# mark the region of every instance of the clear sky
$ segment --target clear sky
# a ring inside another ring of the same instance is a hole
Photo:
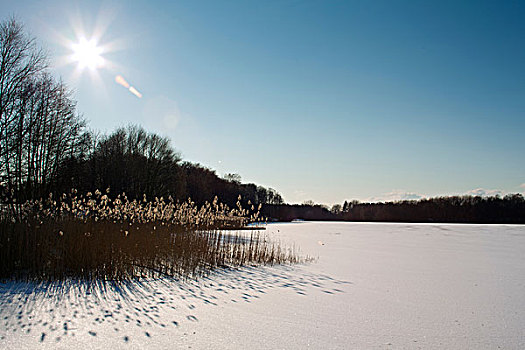
[[[94,129],[108,131],[133,122],[169,137],[183,158],[215,169],[219,175],[230,172],[239,173],[244,181],[276,188],[288,202],[340,203],[346,199],[374,200],[471,193],[516,193],[525,191],[525,1],[127,1],[99,2],[0,0],[2,20],[13,14],[48,48],[56,64],[55,71],[75,90],[79,108]],[[79,75],[75,64],[63,64],[64,58],[72,53],[70,42],[77,42],[82,34],[88,39],[94,35],[106,51],[101,54],[106,63],[90,74],[88,68]],[[140,99],[114,81],[119,73],[143,95]]]

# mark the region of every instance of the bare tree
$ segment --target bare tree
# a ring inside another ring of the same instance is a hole
[[[236,173],[226,173],[223,178],[227,181],[237,184],[241,184],[242,179],[240,175]]]
[[[284,203],[284,201],[282,197],[276,190],[272,188],[268,188],[267,193],[268,196],[267,201],[268,204],[274,204],[279,205]]]
[[[154,133],[149,133],[141,127],[132,125],[125,128],[120,128],[111,134],[103,137],[97,144],[92,159],[92,167],[96,178],[95,187],[110,187],[114,193],[125,192],[136,197],[145,194],[149,196],[158,196],[173,194],[177,179],[178,163],[181,157],[172,147],[168,138],[162,137]]]
[[[19,199],[41,196],[52,190],[58,176],[58,171],[65,159],[78,156],[85,150],[87,143],[84,120],[76,112],[76,103],[72,98],[72,94],[62,81],[58,81],[48,73],[48,60],[45,53],[36,44],[34,39],[24,35],[23,26],[13,18],[0,24],[0,173],[0,183]]]
[[[19,111],[31,92],[30,83],[32,79],[47,68],[47,59],[45,53],[37,47],[34,38],[30,38],[24,33],[23,26],[12,18],[0,24],[0,175],[5,183],[4,176],[9,176],[12,170],[6,161],[16,145],[12,141],[13,134],[18,133],[18,137],[26,130],[20,129]]]
[[[342,206],[339,204],[334,204],[331,209],[330,212],[336,215],[340,214],[342,211]]]

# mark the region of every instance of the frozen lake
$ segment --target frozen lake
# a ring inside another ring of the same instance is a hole
[[[480,225],[351,223],[305,223],[268,224],[266,232],[271,238],[300,248],[302,253],[317,258],[316,262],[303,265],[223,270],[197,282],[157,281],[129,284],[119,288],[110,286],[105,292],[100,288],[88,294],[77,284],[42,286],[19,284],[0,284],[0,348],[15,349],[88,347],[94,348],[209,349],[344,349],[355,348],[378,349],[525,349],[525,226]]]

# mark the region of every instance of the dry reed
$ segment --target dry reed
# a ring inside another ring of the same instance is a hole
[[[82,196],[74,191],[55,200],[52,196],[45,200],[31,201],[0,210],[0,279],[53,280],[72,278],[84,279],[119,280],[168,276],[177,277],[196,277],[207,273],[212,269],[218,267],[299,262],[295,252],[270,241],[259,231],[223,231],[223,229],[243,229],[247,224],[260,221],[258,209],[248,202],[250,209],[243,209],[239,201],[236,208],[231,209],[215,200],[198,208],[190,199],[182,204],[170,199],[156,198],[150,202],[146,198],[131,201],[123,194],[113,199],[99,191]]]

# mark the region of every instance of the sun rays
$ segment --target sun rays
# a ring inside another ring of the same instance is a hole
[[[65,49],[65,54],[59,57],[57,61],[57,66],[73,66],[69,79],[76,85],[83,76],[88,75],[96,88],[106,94],[106,84],[111,80],[107,78],[107,73],[111,74],[111,79],[123,86],[131,93],[138,98],[143,97],[137,88],[130,85],[126,86],[120,82],[125,80],[120,73],[124,68],[120,65],[110,59],[111,54],[124,50],[129,46],[124,38],[110,38],[109,31],[110,26],[117,16],[116,9],[105,8],[100,10],[90,30],[86,30],[85,15],[79,12],[74,12],[70,14],[69,19],[70,30],[52,30],[56,41]]]

